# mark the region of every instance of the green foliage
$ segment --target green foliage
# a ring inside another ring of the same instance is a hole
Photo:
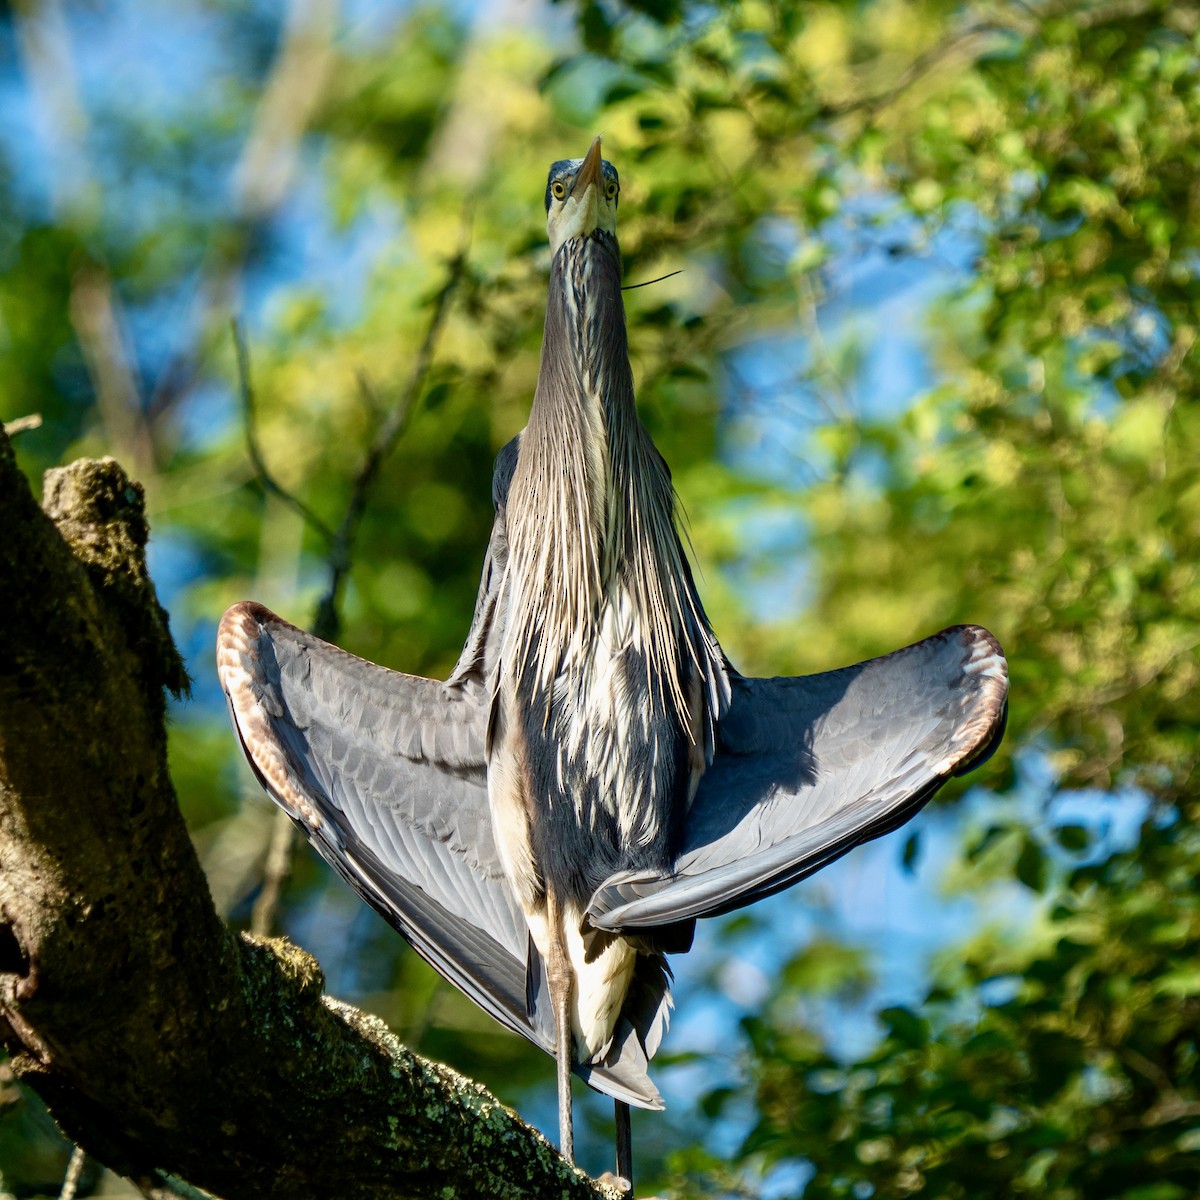
[[[755,1068],[759,1116],[744,1151],[767,1159],[805,1153],[818,1169],[804,1196],[916,1195],[978,1197],[1191,1196],[1200,1186],[1200,1152],[1196,1028],[1200,978],[1192,965],[1200,948],[1200,906],[1191,879],[1178,878],[1181,861],[1194,862],[1199,845],[1194,830],[1177,823],[1127,854],[1071,872],[1064,882],[1039,943],[1013,952],[982,938],[939,980],[920,1013],[897,1007],[879,1013],[885,1031],[878,1045],[858,1062],[846,1063],[778,1028]],[[1006,998],[988,1001],[998,983]]]
[[[276,280],[249,325],[259,440],[274,477],[336,527],[383,413],[414,388],[408,425],[369,496],[341,609],[346,647],[407,671],[444,674],[462,645],[490,520],[490,459],[523,424],[536,377],[546,267],[540,194],[548,161],[582,152],[597,129],[622,176],[621,238],[629,282],[684,274],[626,295],[641,412],[675,473],[713,622],[735,664],[751,673],[815,670],[879,653],[960,619],[988,624],[1009,652],[1013,681],[1009,738],[981,784],[1020,793],[1022,754],[1047,764],[1059,789],[1141,790],[1151,806],[1135,847],[1111,854],[1092,820],[1019,806],[964,835],[949,878],[968,894],[1015,881],[1040,907],[1024,938],[980,930],[935,969],[925,1005],[882,1007],[877,1044],[844,1061],[797,995],[864,1004],[875,994],[863,953],[824,935],[786,962],[737,1044],[750,1086],[721,1082],[670,1136],[646,1132],[677,1147],[666,1168],[680,1192],[757,1192],[764,1173],[801,1161],[805,1196],[1021,1196],[1161,1200],[1200,1192],[1196,1025],[1196,738],[1200,720],[1200,425],[1195,340],[1200,317],[1200,21],[1191,5],[1144,3],[669,3],[575,4],[576,39],[565,49],[531,28],[466,27],[434,7],[409,11],[383,37],[334,39],[285,95],[319,97],[303,140],[303,177],[335,236],[367,238],[371,264],[358,288],[350,270]],[[260,107],[277,32],[234,4],[213,9],[229,59],[227,83],[171,115],[107,100],[91,118],[107,136],[47,216],[19,199],[11,166],[0,172],[0,207],[22,217],[0,225],[0,420],[41,411],[45,425],[17,442],[31,472],[81,453],[117,453],[146,483],[155,543],[178,555],[171,619],[193,651],[200,703],[177,713],[172,768],[219,898],[245,921],[270,837],[203,676],[212,624],[227,603],[252,595],[305,625],[326,582],[328,546],[314,527],[260,485],[246,455],[227,320],[240,282],[269,281],[278,211],[209,201],[199,176],[221,196]],[[302,938],[322,905],[346,962],[323,965],[412,1041],[504,1091],[547,1078],[543,1065],[441,985],[380,924],[326,893],[327,874],[302,856],[284,893],[284,923]],[[840,302],[847,246],[934,272],[948,243],[966,249],[924,322],[929,384],[897,413],[858,399],[876,332],[829,336],[824,313]],[[745,354],[782,362],[772,421],[796,410],[793,472],[760,467],[744,441],[760,418],[738,373]],[[746,531],[772,520],[806,556],[807,578],[764,614],[745,582],[779,578]],[[168,321],[166,366],[134,338],[162,307],[185,314],[201,278],[199,313]],[[733,1159],[698,1148],[710,1130],[746,1130]],[[453,285],[425,374],[419,368],[437,294]],[[172,202],[125,202],[126,174]],[[915,837],[902,854],[907,870],[938,869]]]

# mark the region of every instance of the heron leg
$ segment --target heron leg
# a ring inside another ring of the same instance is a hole
[[[631,1134],[630,1109],[628,1104],[620,1100],[614,1100],[616,1139],[616,1175],[627,1184],[625,1191],[628,1200],[633,1200],[632,1143]]]
[[[547,981],[556,1022],[556,1049],[559,1115],[559,1150],[569,1162],[574,1162],[571,1075],[574,1058],[574,1042],[571,1019],[574,984],[574,974],[569,960],[563,925],[563,909],[551,892],[548,896],[548,921],[550,929]]]

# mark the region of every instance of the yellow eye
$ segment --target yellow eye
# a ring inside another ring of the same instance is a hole
[[[555,181],[552,185],[551,191],[555,198],[560,200],[564,198],[566,194],[566,189],[563,181]]]
[[[618,189],[618,185],[613,182],[608,182],[606,189],[606,197],[611,200],[617,195]]]

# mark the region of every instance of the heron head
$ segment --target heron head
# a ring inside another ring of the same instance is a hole
[[[554,162],[550,168],[545,195],[548,231],[552,252],[556,252],[569,238],[589,236],[600,229],[615,234],[617,207],[620,189],[618,173],[611,163],[601,158],[601,139],[597,136],[585,158]]]

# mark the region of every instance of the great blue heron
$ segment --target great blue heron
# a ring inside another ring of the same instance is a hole
[[[570,1071],[618,1101],[618,1174],[630,1175],[627,1104],[656,1109],[663,1103],[646,1070],[667,1023],[671,977],[664,955],[689,948],[697,918],[724,913],[780,890],[911,817],[947,779],[983,761],[1001,737],[1008,691],[1006,662],[993,636],[974,625],[953,628],[882,658],[807,678],[750,679],[731,668],[710,628],[676,529],[670,473],[637,415],[628,356],[615,225],[620,181],[596,139],[586,157],[552,165],[545,194],[552,263],[539,379],[528,425],[498,456],[493,485],[495,518],[473,622],[457,667],[445,683],[396,673],[360,660],[298,630],[256,603],[237,604],[224,615],[218,638],[218,667],[244,751],[264,786],[322,854],[434,967],[497,1019],[557,1057],[562,1152],[572,1158]]]

